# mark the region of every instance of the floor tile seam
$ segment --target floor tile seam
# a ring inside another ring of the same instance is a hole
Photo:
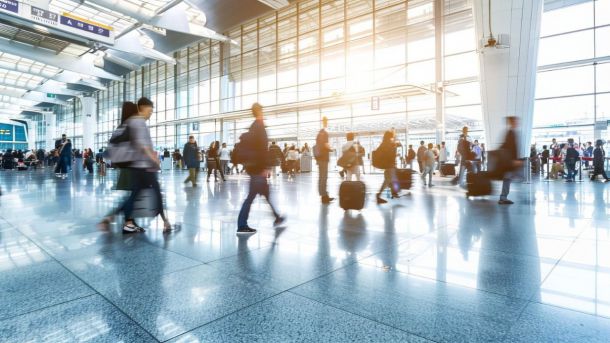
[[[470,287],[458,284],[440,280],[430,277],[422,275],[414,274],[407,272],[400,271],[392,269],[390,271],[413,277],[429,280],[446,284],[451,286],[456,287],[474,290],[488,294],[490,294],[520,301],[529,302],[529,298],[525,298],[517,297],[500,293],[493,292],[489,290],[479,289],[481,288]],[[354,262],[360,265],[376,268],[384,271],[384,268],[372,265],[364,264],[358,262]]]
[[[105,296],[101,293],[92,285],[88,283],[54,256],[50,254],[48,250],[38,244],[20,230],[17,228],[15,229],[25,236],[35,245],[40,249],[46,253],[49,257],[57,263],[69,273],[85,285],[92,290],[98,295],[114,307],[127,318],[130,320],[142,330],[152,337],[158,342],[155,336],[143,327],[133,318],[126,313],[118,306]]]
[[[531,300],[530,302],[528,299],[528,305],[532,304],[535,305],[541,305],[551,307],[562,310],[585,315],[610,321],[610,315],[606,316],[595,314],[574,309],[575,308],[569,308],[554,304]]]
[[[540,285],[540,290],[542,290],[542,285],[547,281],[550,276],[557,268],[557,267],[563,259],[568,253],[576,243],[577,239],[578,238],[574,238],[569,247],[564,252],[551,268],[544,278],[544,279],[541,280]],[[532,294],[527,300],[530,302],[534,302],[536,301],[532,300],[536,294]],[[583,231],[584,233],[584,228]]]
[[[240,312],[249,308],[257,305],[263,302],[279,296],[287,292],[288,291],[280,291],[269,296],[263,298],[253,303],[240,308],[220,316],[209,321],[176,335],[177,336],[170,337],[163,341],[158,342],[166,342],[172,340],[176,338],[190,333],[213,323],[219,321],[236,313]],[[264,287],[274,292],[278,290],[272,288]]]
[[[429,300],[422,299],[412,296],[408,296],[409,298],[434,306],[446,306],[451,310],[466,315],[479,318],[499,325],[508,323],[514,324],[521,313],[528,303],[527,301],[524,301],[524,305],[519,309],[519,314],[513,318],[507,320],[503,320],[483,315],[467,310],[457,308],[452,306],[448,306],[441,303]],[[297,293],[295,289],[291,289],[289,292],[303,297],[335,308],[342,309],[343,311],[358,315],[364,318],[372,320],[377,321],[386,325],[393,326],[391,325],[369,317],[352,312],[346,309],[343,309],[333,304],[324,302],[300,293]],[[508,330],[509,325],[505,328]],[[432,338],[425,338],[430,340]],[[412,334],[414,333],[408,332]]]
[[[329,303],[326,303],[306,296],[298,293],[296,293],[291,290],[286,290],[291,294],[308,300],[319,304],[323,306],[326,306],[357,317],[379,324],[383,326],[391,328],[429,341],[438,343],[439,341],[421,335],[395,326],[391,324],[363,315],[353,312],[343,308],[338,307]]]
[[[90,288],[91,293],[89,294],[83,295],[76,298],[45,306],[35,309],[31,310],[11,316],[10,317],[0,318],[0,323],[6,321],[14,319],[34,313],[58,306],[60,306],[72,302],[84,299],[95,296],[100,294],[92,288]]]

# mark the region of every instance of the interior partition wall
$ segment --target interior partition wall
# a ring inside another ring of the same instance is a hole
[[[420,139],[435,142],[438,128],[437,113],[442,110],[444,118],[441,129],[449,142],[455,142],[462,126],[471,126],[476,137],[483,137],[475,32],[471,2],[467,0],[340,0],[303,0],[293,2],[290,6],[243,24],[224,33],[239,44],[230,44],[207,40],[174,53],[178,65],[154,62],[128,74],[123,82],[112,82],[107,90],[98,92],[98,120],[96,148],[102,147],[119,120],[121,102],[147,95],[155,104],[155,112],[150,124],[155,146],[160,149],[182,147],[190,133],[195,135],[200,145],[207,145],[214,140],[222,140],[232,145],[251,123],[251,118],[222,118],[236,111],[248,109],[255,101],[267,106],[294,104],[293,109],[269,115],[266,122],[270,137],[280,142],[311,145],[320,126],[321,116],[328,116],[331,132],[337,137],[335,143],[340,144],[345,131],[362,132],[361,140],[374,142],[387,130],[393,128],[403,143],[416,144]],[[373,108],[367,92],[407,84],[412,84],[439,91],[441,100],[434,94],[405,97],[399,95],[380,101],[378,108]],[[365,94],[359,102],[331,107],[299,109],[300,103],[325,97],[355,92]]]

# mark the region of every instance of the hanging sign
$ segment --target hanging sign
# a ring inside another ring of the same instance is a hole
[[[13,18],[34,22],[38,24],[92,40],[112,45],[114,45],[114,31],[112,27],[65,12],[61,14],[34,6],[17,0],[0,0],[0,18],[10,20]],[[18,23],[22,25],[23,21],[16,21]]]
[[[101,36],[106,37],[110,37],[112,31],[111,27],[82,18],[72,15],[68,13],[62,13],[60,23],[63,25],[85,31],[92,34]]]
[[[19,9],[19,3],[15,0],[0,0],[0,9],[3,10],[15,13],[18,13]]]

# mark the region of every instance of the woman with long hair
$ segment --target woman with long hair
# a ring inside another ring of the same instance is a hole
[[[124,125],[129,118],[133,116],[138,114],[138,108],[136,104],[128,101],[123,103],[122,108],[121,117],[120,121],[119,126]],[[119,170],[119,175],[116,188],[118,190],[130,191],[131,190],[129,186],[130,181],[129,170],[128,168],[123,168]],[[122,211],[122,206],[110,211],[102,220],[98,225],[98,228],[102,231],[109,231],[110,225],[114,218],[118,213]]]

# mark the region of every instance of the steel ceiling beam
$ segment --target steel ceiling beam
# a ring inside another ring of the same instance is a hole
[[[65,83],[87,86],[93,88],[100,90],[105,90],[106,88],[97,77],[91,78],[83,78],[83,76],[77,73],[72,72],[65,70],[59,72],[53,76],[45,75],[28,70],[19,69],[16,64],[4,64],[0,66],[0,70],[13,71],[28,75],[40,77],[48,80],[52,80]]]
[[[31,87],[21,86],[4,82],[5,81],[0,81],[0,86],[9,87],[19,89],[28,92],[50,93],[55,94],[71,96],[76,96],[80,95],[80,92],[73,90],[66,89],[61,87],[61,85],[58,85],[56,81],[45,82],[41,84],[36,87]]]
[[[21,100],[27,100],[38,103],[44,102],[51,103],[59,105],[68,105],[68,102],[57,99],[52,98],[48,98],[45,94],[37,92],[27,92],[23,94],[20,92],[8,90],[4,90],[0,89],[0,95],[8,96],[8,97]]]
[[[58,55],[46,49],[36,48],[26,44],[15,42],[11,42],[2,38],[0,41],[0,51],[19,56],[45,64],[62,69],[85,75],[114,80],[121,80],[122,77],[107,72],[94,66],[92,58],[83,58],[88,55],[78,58],[60,54]]]

